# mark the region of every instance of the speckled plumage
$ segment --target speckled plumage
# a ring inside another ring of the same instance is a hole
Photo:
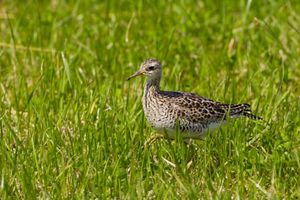
[[[183,138],[190,138],[199,139],[203,137],[207,131],[212,130],[225,122],[227,117],[237,118],[236,117],[244,116],[253,119],[261,119],[251,113],[250,104],[227,104],[218,102],[197,95],[193,93],[169,91],[164,91],[160,90],[160,82],[162,71],[161,65],[159,61],[155,59],[149,59],[142,63],[140,70],[127,79],[140,75],[145,74],[148,78],[147,82],[144,89],[143,101],[143,107],[146,118],[150,125],[159,132],[165,134],[170,138],[175,138],[176,128],[178,126]]]

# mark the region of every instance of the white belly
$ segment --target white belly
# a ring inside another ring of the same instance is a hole
[[[183,140],[184,139],[190,138],[193,139],[200,139],[204,138],[207,133],[212,131],[220,127],[223,123],[222,122],[220,123],[211,123],[206,127],[208,128],[198,128],[196,127],[197,125],[195,123],[194,128],[187,130],[178,132],[182,135]],[[155,124],[157,125],[153,125],[153,128],[159,133],[167,136],[168,138],[175,139],[176,136],[176,132],[180,130],[176,130],[176,128],[167,127],[160,124]]]

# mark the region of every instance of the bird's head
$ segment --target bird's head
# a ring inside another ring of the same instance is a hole
[[[158,60],[154,59],[148,59],[142,63],[139,70],[134,73],[134,74],[127,78],[129,79],[126,80],[129,80],[137,76],[143,75],[147,76],[147,78],[151,80],[152,79],[160,79],[161,75],[161,64]]]

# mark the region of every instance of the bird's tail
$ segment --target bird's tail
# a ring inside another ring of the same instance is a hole
[[[228,112],[230,117],[234,118],[237,117],[244,116],[251,119],[258,120],[262,120],[262,118],[257,116],[253,114],[252,113],[251,109],[249,104],[245,103],[243,104],[224,104],[223,103],[222,108]]]

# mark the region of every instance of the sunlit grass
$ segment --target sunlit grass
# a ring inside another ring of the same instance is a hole
[[[300,199],[300,77],[300,4],[296,1],[224,1],[220,2],[206,1],[173,2],[161,1],[80,1],[66,2],[54,1],[0,1],[0,8],[0,199],[7,199],[81,199],[107,198],[148,199],[154,198],[243,199]],[[187,145],[179,139],[174,141],[161,140],[145,148],[144,144],[155,132],[147,124],[143,114],[141,103],[144,79],[136,79],[129,82],[125,81],[139,66],[143,60],[152,57],[160,59],[163,65],[162,89],[168,90],[191,91],[210,98],[230,103],[250,103],[255,114],[264,118],[263,123],[244,119],[233,120],[219,130],[211,133],[202,141],[193,141],[191,145]]]

